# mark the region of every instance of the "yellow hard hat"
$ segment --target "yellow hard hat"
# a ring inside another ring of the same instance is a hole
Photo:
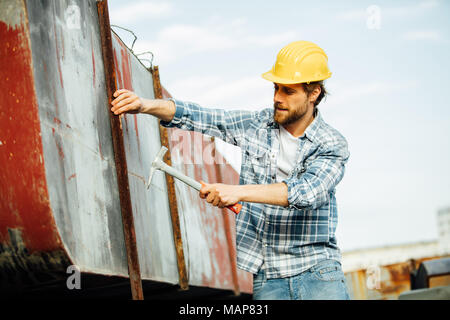
[[[275,83],[285,84],[308,83],[316,81],[324,80],[330,77],[332,73],[329,71],[328,64],[328,58],[324,51],[320,47],[313,43],[308,41],[297,41],[289,44],[282,48],[278,54],[275,64],[270,71],[267,72],[261,75],[265,79]]]

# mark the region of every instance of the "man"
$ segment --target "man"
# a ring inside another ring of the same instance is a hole
[[[236,220],[237,261],[238,267],[254,274],[253,299],[349,299],[340,261],[341,256],[335,235],[337,223],[337,212],[335,188],[342,178],[349,155],[345,138],[337,131],[323,121],[317,106],[326,94],[323,81],[331,76],[325,52],[315,44],[307,41],[298,41],[285,46],[279,53],[275,64],[271,70],[263,74],[264,78],[274,83],[274,107],[258,111],[232,111],[204,108],[196,104],[173,99],[165,100],[145,100],[126,90],[117,90],[111,109],[116,115],[126,112],[151,114],[161,119],[160,123],[164,126],[197,131],[218,137],[227,142],[241,147],[243,157],[239,185],[213,184],[202,183],[199,196],[211,204],[220,208],[240,202],[244,205]]]

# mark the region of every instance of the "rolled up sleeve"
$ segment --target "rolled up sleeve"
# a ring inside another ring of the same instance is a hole
[[[344,175],[345,165],[349,157],[347,142],[344,140],[336,144],[326,146],[319,152],[317,156],[308,166],[291,177],[282,181],[288,186],[288,199],[289,207],[300,209],[317,209],[329,202],[331,194]]]
[[[185,110],[184,105],[182,102],[172,98],[170,98],[169,101],[173,101],[175,104],[176,110],[174,116],[171,121],[166,121],[160,120],[160,124],[165,127],[171,128],[172,127],[177,127],[182,121],[183,116]]]
[[[241,145],[241,141],[246,129],[254,122],[258,120],[259,115],[259,111],[233,110],[206,108],[194,103],[181,101],[176,99],[170,98],[175,104],[176,108],[175,114],[172,120],[168,122],[160,120],[160,124],[165,127],[175,127],[184,130],[201,132],[203,134],[217,137],[229,143],[239,146]]]

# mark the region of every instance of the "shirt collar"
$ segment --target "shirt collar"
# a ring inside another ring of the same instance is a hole
[[[321,114],[318,108],[316,107],[317,112],[316,113],[315,117],[311,123],[306,129],[304,133],[301,137],[305,136],[308,139],[312,142],[317,137],[319,128],[320,128],[321,122],[323,121],[322,118]],[[268,120],[267,125],[268,128],[279,129],[279,124],[274,121],[273,119],[273,115],[272,113],[272,117]]]
[[[304,137],[305,136],[312,142],[317,138],[319,129],[321,125],[322,121],[323,122],[321,114],[318,108],[316,107],[317,113],[316,111],[316,115],[314,119],[306,129],[304,133]]]

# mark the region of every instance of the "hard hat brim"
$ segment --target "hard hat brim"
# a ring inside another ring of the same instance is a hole
[[[315,78],[306,79],[298,80],[287,79],[276,76],[271,72],[273,71],[269,71],[262,74],[262,78],[275,83],[284,84],[308,83],[317,81],[321,81],[330,78],[332,74],[330,71],[327,76]]]

